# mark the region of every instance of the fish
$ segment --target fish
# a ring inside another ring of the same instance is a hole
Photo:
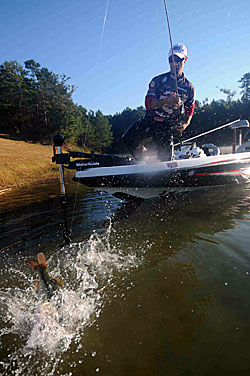
[[[38,293],[38,297],[45,301],[49,302],[60,287],[63,287],[63,283],[61,278],[59,277],[51,278],[48,272],[47,264],[46,259],[44,253],[38,253],[37,256],[37,262],[33,259],[29,259],[26,261],[29,266],[38,273],[38,280],[34,281],[33,283]]]

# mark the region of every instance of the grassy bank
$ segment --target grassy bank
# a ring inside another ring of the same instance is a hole
[[[0,135],[0,190],[22,186],[50,178],[56,178],[58,175],[58,166],[57,166],[51,162],[52,152],[52,145],[42,145],[38,143],[31,143],[7,138],[5,135]]]

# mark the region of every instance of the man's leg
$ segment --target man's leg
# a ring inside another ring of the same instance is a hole
[[[157,150],[157,158],[161,161],[166,161],[171,160],[171,152],[172,152],[170,143],[171,141],[171,137],[172,133],[170,124],[169,124],[165,122],[157,123],[155,121],[155,132],[153,136],[153,138],[156,144]]]
[[[157,145],[157,158],[161,161],[167,161],[171,160],[171,154],[170,139],[168,143],[158,142]]]
[[[138,160],[141,158],[143,151],[142,143],[145,138],[149,137],[148,132],[150,128],[150,122],[146,120],[144,119],[146,118],[141,118],[135,123],[129,127],[122,137],[125,144],[127,148],[133,157]]]

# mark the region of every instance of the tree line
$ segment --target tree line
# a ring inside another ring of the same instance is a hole
[[[24,67],[16,61],[6,61],[0,65],[0,132],[18,136],[25,139],[38,141],[44,139],[51,139],[54,134],[59,132],[65,135],[68,141],[75,145],[100,152],[111,145],[113,137],[108,117],[103,115],[101,111],[94,112],[74,103],[72,95],[75,90],[74,85],[69,85],[67,80],[71,79],[65,75],[57,75],[33,60],[28,60],[24,62]]]
[[[59,132],[64,134],[68,142],[83,148],[100,152],[107,152],[117,153],[125,151],[121,137],[127,128],[145,114],[145,108],[141,106],[135,109],[127,108],[120,113],[112,115],[105,115],[99,110],[95,112],[73,102],[72,95],[75,90],[75,86],[68,83],[70,78],[65,75],[57,75],[33,60],[26,60],[23,66],[16,61],[6,61],[0,65],[0,133],[6,133],[17,136],[23,139],[39,141],[51,139],[52,135]],[[185,138],[193,136],[239,118],[250,120],[250,73],[246,73],[238,82],[241,90],[241,95],[240,99],[235,100],[236,92],[229,89],[220,89],[221,93],[227,97],[223,99],[213,100],[209,103],[207,99],[202,102],[196,101],[195,111],[192,122],[185,133]],[[222,144],[225,138],[230,139],[231,131],[227,129],[220,132],[209,135],[209,140],[218,144]],[[206,136],[203,141],[206,142]]]

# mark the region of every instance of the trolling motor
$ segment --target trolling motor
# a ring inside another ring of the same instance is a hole
[[[230,127],[233,131],[233,136],[232,149],[232,153],[235,153],[236,151],[236,146],[237,130],[239,130],[239,147],[242,146],[242,130],[243,128],[247,128],[249,127],[249,123],[248,120],[241,120],[236,123],[231,125]]]
[[[63,154],[62,150],[62,146],[64,142],[64,136],[60,134],[58,134],[53,136],[53,153],[52,162],[56,162],[59,166],[60,178],[61,198],[61,202],[63,210],[64,226],[64,232],[63,236],[65,243],[66,244],[70,244],[70,234],[71,232],[68,225],[67,213],[66,209],[67,205],[67,199],[65,186],[64,173],[64,169],[63,164],[69,162],[69,158],[68,154]],[[57,152],[56,154],[56,150],[57,148]]]

